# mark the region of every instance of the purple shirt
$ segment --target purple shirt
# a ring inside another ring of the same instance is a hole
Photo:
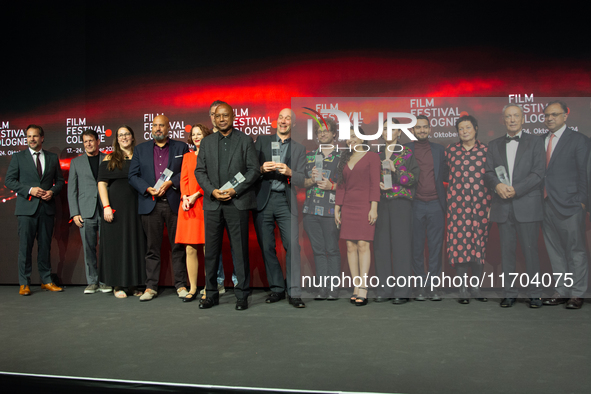
[[[169,142],[168,139],[166,143],[163,147],[159,147],[154,141],[153,155],[154,163],[155,179],[158,180],[164,171],[167,167],[169,158]]]

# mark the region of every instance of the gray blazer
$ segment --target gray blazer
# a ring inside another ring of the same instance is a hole
[[[67,191],[68,195],[68,201],[70,213],[70,218],[80,214],[83,219],[92,218],[97,207],[98,193],[97,183],[92,172],[86,153],[83,154],[71,160],[69,174]],[[106,155],[99,152],[99,165]]]
[[[236,129],[232,130],[233,135],[230,148],[230,162],[228,163],[229,177],[233,177],[239,172],[245,177],[245,181],[239,184],[235,189],[237,196],[231,200],[236,208],[240,210],[254,209],[257,205],[255,191],[253,186],[260,176],[260,167],[258,163],[256,151],[252,138]],[[219,161],[218,157],[219,135],[215,133],[208,136],[201,141],[195,174],[198,183],[204,191],[203,210],[215,210],[219,208],[220,202],[212,196],[213,190],[218,189],[222,186],[219,179]]]
[[[513,172],[512,185],[516,193],[514,198],[505,200],[499,197],[494,191],[496,187],[500,182],[495,172],[495,168],[502,165],[508,170],[505,135],[490,142],[485,165],[485,180],[488,186],[493,192],[490,216],[492,222],[504,223],[508,217],[510,205],[512,205],[515,217],[518,222],[531,222],[543,220],[543,190],[542,186],[545,173],[545,153],[543,141],[540,137],[522,132],[516,155]]]

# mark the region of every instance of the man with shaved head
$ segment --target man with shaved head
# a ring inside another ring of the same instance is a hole
[[[175,239],[180,198],[180,177],[183,155],[189,151],[186,143],[173,140],[169,138],[169,119],[162,114],[154,118],[152,126],[152,134],[153,140],[145,142],[136,146],[129,170],[129,183],[138,191],[138,209],[147,238],[148,250],[146,256],[146,292],[140,297],[140,301],[149,301],[158,295],[158,285],[160,273],[160,253],[164,228],[166,224],[172,255],[172,265],[174,276],[174,283],[179,297],[184,299],[188,292],[186,288],[186,279],[185,250],[184,245],[175,244]],[[171,178],[163,183],[157,189],[154,187],[166,169],[172,171]]]
[[[302,145],[291,139],[291,131],[296,122],[292,109],[286,108],[280,111],[277,121],[277,133],[273,135],[259,135],[255,144],[262,176],[260,181],[257,185],[257,212],[255,216],[255,223],[258,239],[262,252],[271,293],[266,300],[267,303],[274,303],[284,299],[286,290],[289,303],[297,308],[304,308],[306,304],[301,300],[300,279],[300,250],[298,238],[298,212],[295,186],[304,187],[305,149]],[[286,269],[287,285],[284,278],[283,272],[276,254],[276,246],[274,232],[276,222],[279,227],[281,238],[286,254]]]
[[[207,309],[219,304],[219,292],[216,280],[223,237],[224,227],[228,233],[231,245],[235,272],[238,281],[235,287],[236,310],[246,310],[248,306],[248,297],[250,292],[249,245],[249,211],[256,208],[256,198],[253,186],[260,175],[253,139],[233,127],[234,115],[231,107],[224,102],[216,107],[214,119],[218,132],[203,139],[201,143],[195,173],[197,181],[204,191],[203,205],[204,213],[206,246],[205,251],[206,298],[201,300],[199,309]]]

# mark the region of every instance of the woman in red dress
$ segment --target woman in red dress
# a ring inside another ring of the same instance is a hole
[[[449,173],[449,185],[447,191],[447,248],[450,264],[455,268],[458,275],[462,277],[468,273],[468,267],[472,268],[471,275],[481,279],[488,236],[488,215],[490,207],[491,194],[485,185],[484,179],[487,145],[477,140],[478,125],[477,120],[472,116],[468,115],[459,118],[455,125],[460,138],[459,142],[448,146],[445,151],[445,158],[447,169]],[[460,286],[459,302],[463,304],[469,303],[470,295],[467,288],[471,281]],[[479,287],[472,282],[471,295],[479,301],[487,301],[480,293]]]
[[[188,276],[190,283],[190,289],[189,294],[182,300],[185,302],[190,302],[196,299],[197,289],[198,258],[197,251],[197,245],[204,245],[205,239],[203,205],[202,199],[203,195],[203,191],[197,182],[194,173],[196,168],[200,142],[205,137],[212,133],[209,129],[201,124],[197,124],[192,127],[191,135],[188,138],[188,143],[196,146],[194,151],[189,152],[184,155],[181,172],[181,180],[180,184],[182,199],[182,203],[179,208],[177,227],[175,242],[181,244],[186,244],[186,259]]]
[[[348,262],[355,289],[350,301],[358,306],[367,305],[368,284],[362,281],[369,272],[371,261],[371,254],[370,243],[374,238],[375,225],[377,218],[377,209],[380,198],[380,178],[381,162],[377,153],[368,151],[369,145],[358,137],[351,130],[351,136],[346,142],[349,147],[349,151],[344,151],[337,168],[338,180],[336,192],[335,221],[340,230],[340,238],[346,240]],[[358,129],[363,135],[363,130]]]

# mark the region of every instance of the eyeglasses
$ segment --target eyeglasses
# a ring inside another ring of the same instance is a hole
[[[123,133],[118,135],[118,138],[125,138],[131,136],[131,133],[127,132],[129,133]]]
[[[548,114],[544,114],[546,118],[557,118],[557,117],[562,115],[565,113],[563,112],[559,113],[554,113]]]
[[[323,129],[319,129],[317,132],[317,135],[324,134],[326,134],[333,133],[329,130]]]

